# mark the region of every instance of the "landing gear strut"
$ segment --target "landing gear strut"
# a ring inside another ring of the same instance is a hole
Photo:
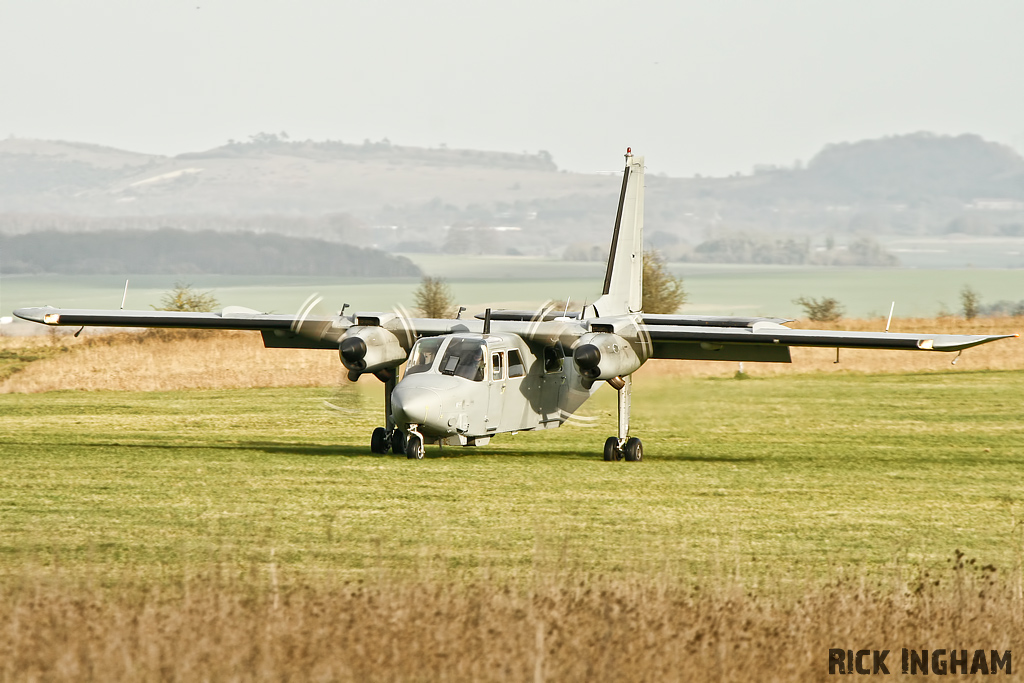
[[[603,454],[605,461],[617,461],[624,458],[626,461],[635,462],[641,461],[643,456],[643,447],[640,439],[633,437],[629,437],[629,425],[631,402],[631,376],[622,377],[622,386],[617,389],[618,419],[618,433],[616,437],[609,437],[605,442]]]
[[[377,454],[386,454],[390,452],[401,454],[406,451],[406,439],[401,430],[397,429],[392,415],[391,402],[391,396],[397,382],[396,378],[392,372],[384,381],[384,407],[386,427],[375,428],[371,436],[371,452]]]

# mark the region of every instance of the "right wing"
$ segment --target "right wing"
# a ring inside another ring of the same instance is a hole
[[[81,326],[226,330],[246,330],[261,331],[266,347],[292,348],[337,349],[340,338],[352,323],[339,315],[335,317],[267,314],[239,307],[227,307],[223,311],[207,313],[192,312],[119,310],[64,309],[50,307],[20,308],[13,313],[19,318],[52,326]]]

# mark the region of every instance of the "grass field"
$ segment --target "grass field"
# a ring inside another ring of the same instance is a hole
[[[371,571],[445,570],[521,579],[545,563],[599,573],[666,571],[700,576],[723,564],[751,579],[824,577],[838,565],[877,569],[895,561],[940,565],[957,547],[1000,567],[1012,566],[1017,550],[1010,541],[1014,518],[1022,516],[1019,472],[1024,459],[1024,427],[1020,421],[1024,374],[980,372],[951,375],[803,377],[748,380],[646,381],[636,393],[634,431],[645,439],[647,461],[639,466],[608,466],[597,458],[604,437],[614,431],[612,393],[603,391],[590,408],[601,426],[505,437],[486,449],[432,449],[425,464],[366,455],[368,435],[377,421],[378,403],[354,388],[165,392],[71,392],[0,396],[4,419],[3,539],[7,568],[30,562],[123,564],[153,571],[197,561],[266,562],[271,548],[289,572],[360,577]],[[353,413],[324,409],[325,398]]]
[[[252,377],[293,377],[322,386],[149,391],[77,390],[0,394],[0,633],[0,680],[282,680],[824,680],[828,647],[1016,649],[1024,633],[1022,588],[1024,424],[1021,419],[1024,371],[1006,368],[1006,358],[967,354],[955,369],[939,354],[940,364],[911,373],[869,374],[855,366],[845,372],[773,375],[748,366],[750,380],[650,370],[637,377],[633,431],[645,440],[644,463],[604,463],[597,454],[614,427],[614,393],[604,389],[584,409],[599,425],[503,437],[484,449],[430,449],[424,461],[368,455],[368,433],[379,422],[380,384],[335,384],[320,363],[338,364],[333,354],[310,352],[308,368],[252,369]],[[69,387],[85,380],[65,369],[69,358],[95,377],[119,358],[141,378],[165,374],[181,385],[181,365],[208,376],[209,337],[89,342],[40,358],[13,375],[56,378]],[[1007,346],[1020,363],[1017,339],[982,348]]]

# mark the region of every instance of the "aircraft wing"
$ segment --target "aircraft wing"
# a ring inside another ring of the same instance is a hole
[[[687,324],[668,325],[650,324],[640,326],[640,335],[649,339],[653,347],[652,358],[777,362],[790,362],[789,347],[857,348],[862,349],[917,350],[952,352],[1017,335],[963,335],[838,331],[795,329],[788,328],[774,321],[760,320],[745,326],[718,327]]]
[[[250,330],[262,332],[267,347],[290,348],[337,349],[340,337],[352,323],[340,316],[335,317],[267,314],[239,307],[227,307],[223,311],[211,313],[160,311],[68,309],[47,307],[17,309],[14,313],[18,318],[54,326],[81,326],[226,330]]]

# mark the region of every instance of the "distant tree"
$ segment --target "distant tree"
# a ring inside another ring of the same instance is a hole
[[[192,312],[211,312],[219,306],[217,299],[209,292],[200,292],[195,290],[191,284],[177,282],[172,290],[166,292],[161,300],[161,308],[152,307],[156,310]]]
[[[976,318],[978,316],[980,307],[980,294],[968,285],[965,285],[960,293],[961,304],[964,317],[969,320]]]
[[[441,277],[424,276],[419,286],[414,293],[414,301],[416,307],[424,317],[433,318],[451,318],[454,312],[454,296],[449,285]]]
[[[642,310],[647,313],[661,313],[665,314],[674,313],[685,303],[687,298],[682,279],[674,276],[667,269],[664,259],[659,252],[653,250],[644,253],[643,268],[643,275]]]
[[[830,297],[814,298],[800,297],[792,301],[803,308],[807,317],[812,321],[817,322],[834,322],[840,320],[845,311],[843,306],[835,299]]]

